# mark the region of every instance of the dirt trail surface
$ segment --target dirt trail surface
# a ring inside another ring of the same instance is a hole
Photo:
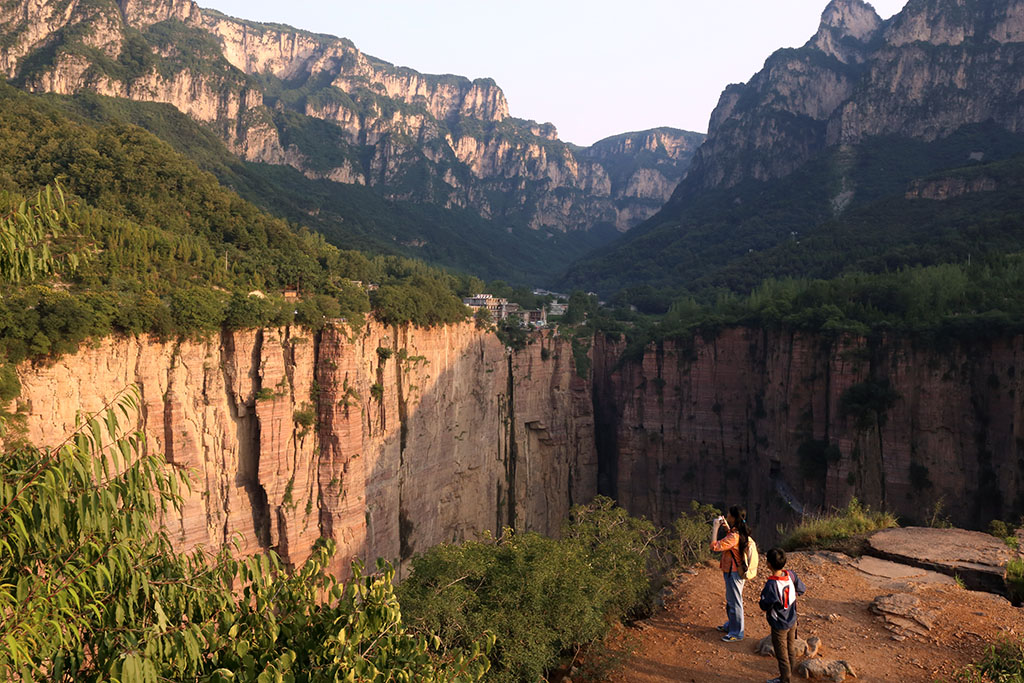
[[[873,558],[853,559],[834,552],[791,553],[789,564],[807,585],[807,593],[798,601],[800,638],[821,638],[821,659],[847,661],[857,674],[857,681],[900,681],[904,683],[952,679],[954,673],[978,658],[999,635],[1024,636],[1024,609],[1014,607],[1003,597],[962,589],[950,577]],[[755,645],[770,632],[757,601],[767,573],[763,563],[759,578],[747,582],[744,594],[747,639],[739,643],[725,644],[714,627],[725,620],[723,578],[716,565],[706,565],[681,576],[666,595],[664,609],[635,627],[624,630],[615,641],[625,654],[625,666],[609,678],[616,683],[692,682],[711,683],[762,681],[779,675],[775,659],[754,654]],[[882,610],[893,604],[910,607],[907,614],[875,614],[870,607],[878,596],[897,595],[898,599],[879,602]]]

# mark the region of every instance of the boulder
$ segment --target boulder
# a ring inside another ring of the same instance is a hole
[[[816,636],[806,640],[799,637],[795,639],[795,650],[794,657],[799,658],[809,658],[814,657],[819,653],[820,647],[820,639]],[[770,636],[766,636],[758,642],[755,648],[756,653],[763,656],[774,657],[775,655],[774,647]]]
[[[838,683],[845,680],[848,675],[854,678],[858,677],[852,667],[844,660],[807,659],[798,665],[796,671],[797,675],[807,679],[818,680],[830,680]]]
[[[908,594],[891,594],[883,596],[876,597],[869,607],[871,612],[882,617],[887,629],[899,636],[926,636],[933,626],[938,614],[922,607],[918,598]]]

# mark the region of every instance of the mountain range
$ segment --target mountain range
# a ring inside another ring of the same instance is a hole
[[[668,128],[622,134],[583,148],[559,140],[555,126],[512,118],[503,92],[492,80],[422,74],[364,54],[347,40],[273,24],[257,24],[198,7],[188,0],[61,0],[0,5],[0,71],[12,83],[30,92],[72,95],[90,93],[142,103],[169,103],[213,134],[241,161],[293,168],[314,185],[290,178],[298,196],[322,197],[345,185],[343,207],[326,200],[305,208],[307,215],[325,208],[331,216],[314,225],[342,246],[395,250],[461,269],[468,266],[521,280],[549,276],[572,257],[619,234],[656,212],[673,192],[704,135]],[[512,234],[530,250],[544,254],[537,267],[514,254],[504,261],[500,233]],[[122,106],[118,115],[141,124],[165,117]],[[347,230],[346,222],[359,222],[369,212],[380,219],[363,233]],[[493,248],[489,260],[461,254],[482,244]],[[354,187],[373,188],[373,194],[353,192]],[[167,126],[152,131],[167,138]],[[448,230],[431,231],[429,226],[441,224]]]
[[[691,295],[710,300],[723,290],[749,292],[766,278],[830,278],[850,272],[878,273],[909,266],[955,262],[1024,249],[1020,232],[1024,107],[1020,66],[1024,51],[1024,0],[910,0],[901,12],[885,21],[864,0],[833,0],[824,9],[819,29],[802,47],[777,50],[748,82],[725,87],[705,135],[666,128],[618,135],[584,149],[559,140],[555,126],[512,118],[504,94],[492,80],[422,74],[364,54],[346,39],[228,17],[185,0],[23,0],[0,6],[0,72],[23,90],[44,94],[72,115],[104,123],[124,121],[147,127],[244,197],[273,213],[315,229],[339,246],[408,255],[483,277],[626,294],[625,301],[655,290],[667,297]]]
[[[686,176],[661,212],[613,244],[575,265],[565,282],[611,292],[623,287],[647,286],[696,294],[724,289],[745,292],[768,277],[831,277],[851,271],[879,272],[904,266],[966,261],[970,255],[1021,250],[1020,155],[1024,150],[1024,70],[1024,3],[1017,0],[909,0],[902,11],[884,22],[863,0],[833,0],[824,10],[818,32],[801,48],[777,50],[747,83],[727,86],[711,116],[708,135]]]

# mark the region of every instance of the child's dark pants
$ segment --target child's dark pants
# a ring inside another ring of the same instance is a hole
[[[771,629],[771,638],[777,660],[779,665],[780,677],[780,683],[790,683],[792,673],[796,666],[795,647],[795,642],[797,628],[795,623],[792,628],[782,631]]]

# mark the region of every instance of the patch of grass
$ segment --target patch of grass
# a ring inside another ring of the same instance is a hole
[[[1013,641],[1007,637],[989,646],[981,660],[969,666],[958,674],[955,680],[964,683],[982,683],[993,682],[1018,683],[1024,680],[1024,640]]]
[[[867,506],[863,505],[854,497],[844,509],[836,510],[829,514],[805,517],[801,523],[787,532],[783,531],[781,545],[786,550],[809,548],[834,549],[848,549],[850,542],[860,536],[877,530],[898,527],[896,517],[890,513],[882,511],[873,511]]]
[[[1014,604],[1020,604],[1024,603],[1024,559],[1019,558],[1010,561],[1007,565],[1005,582],[1006,582],[1009,597]]]

